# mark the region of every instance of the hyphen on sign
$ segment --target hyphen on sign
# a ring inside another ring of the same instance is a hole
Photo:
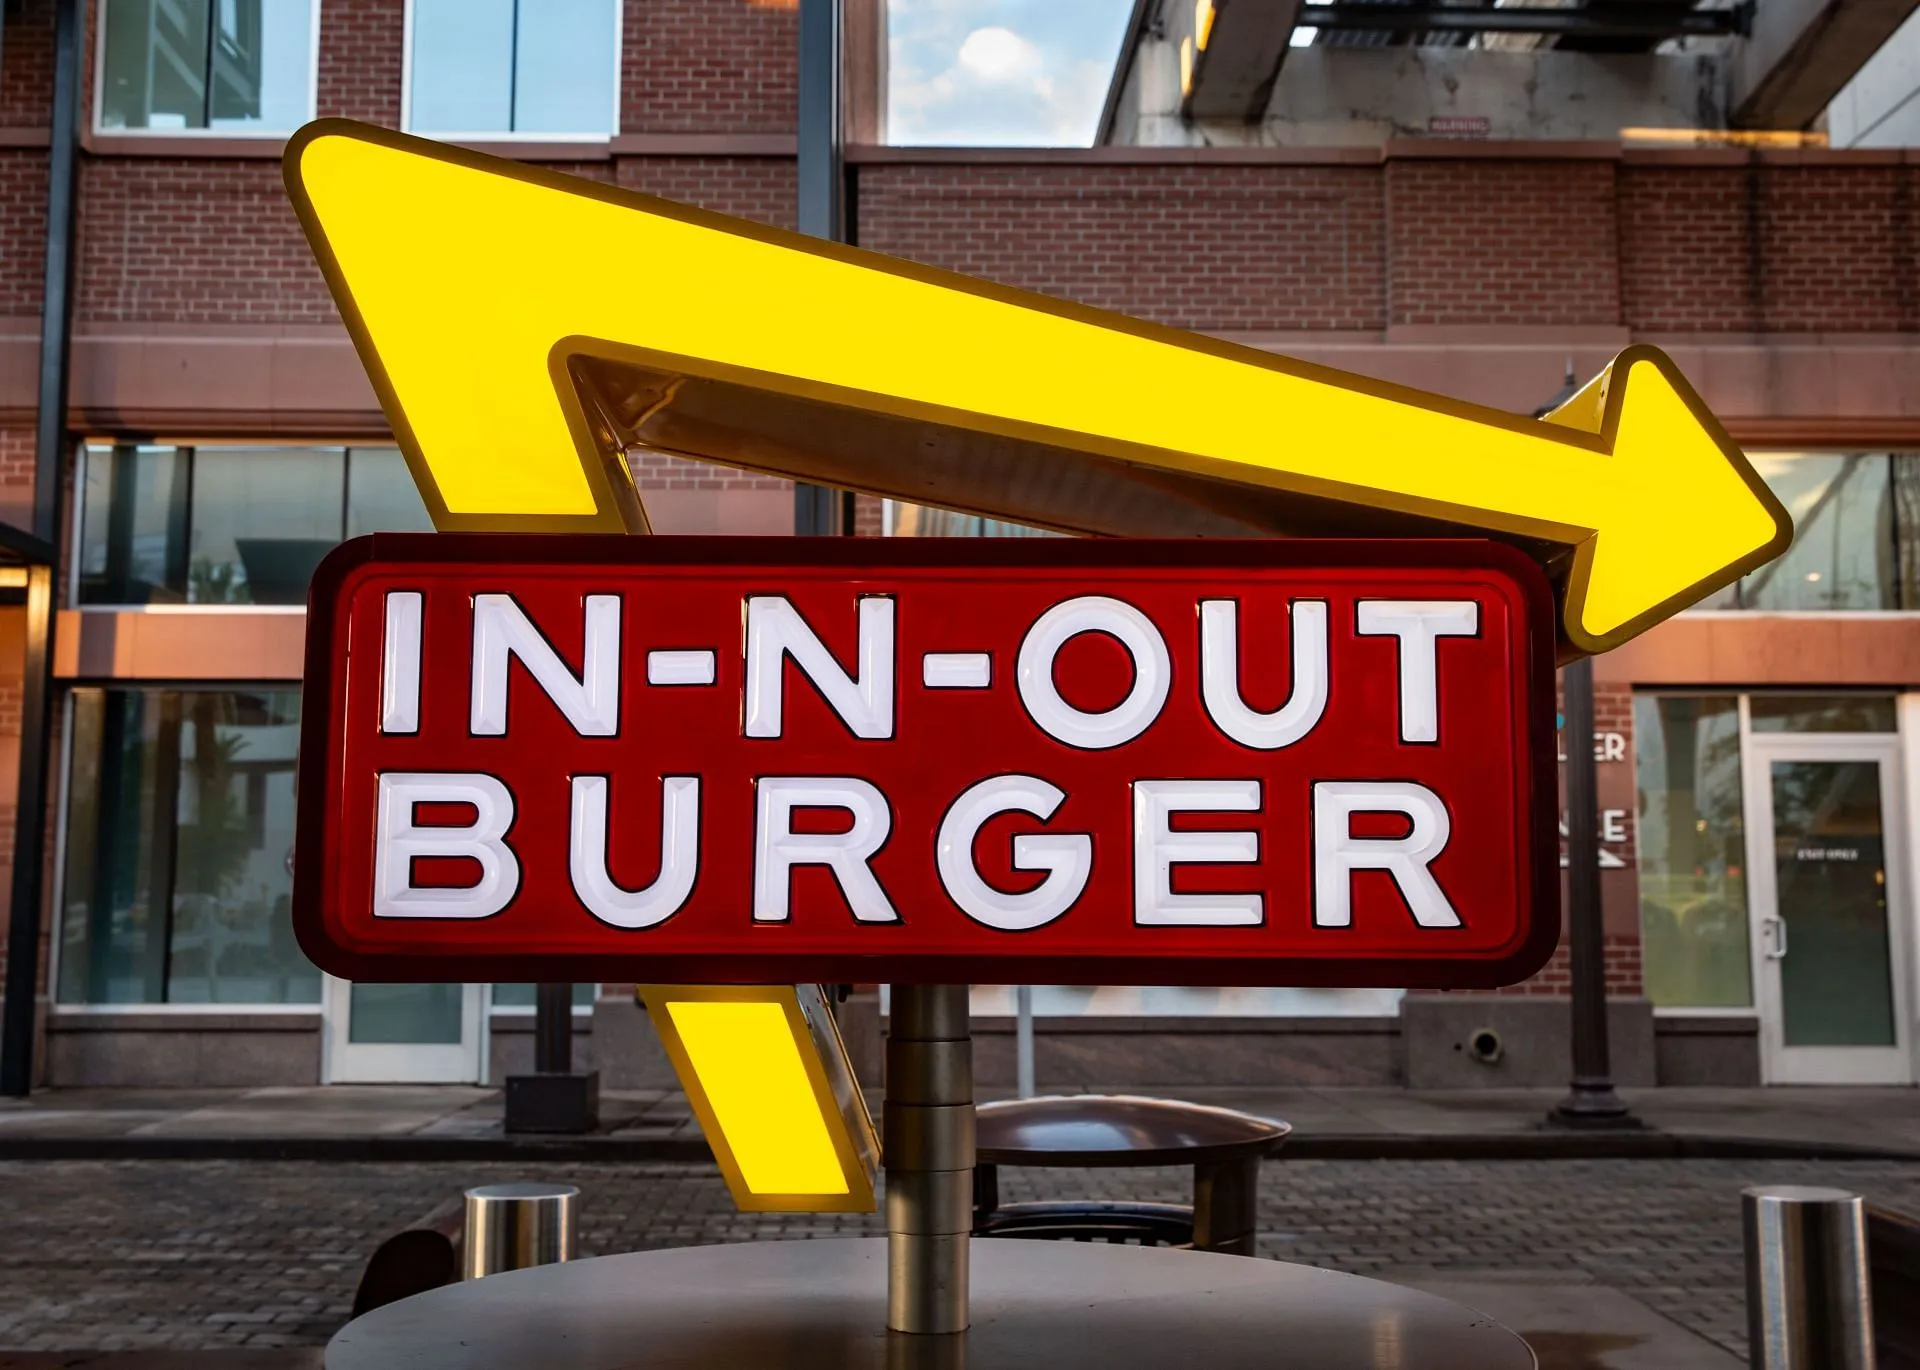
[[[305,789],[316,858],[301,865],[299,927],[312,956],[344,974],[535,972],[796,980],[838,965],[837,976],[1259,983],[1490,983],[1527,974],[1553,943],[1550,719],[1540,718],[1554,642],[1545,581],[1521,556],[1485,543],[1337,544],[866,543],[858,547],[509,537],[374,538],[340,552],[317,581],[310,658],[325,705],[310,710],[304,764],[337,780],[331,797]]]

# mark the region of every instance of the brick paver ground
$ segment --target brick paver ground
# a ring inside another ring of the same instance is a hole
[[[380,1237],[469,1185],[513,1179],[563,1180],[581,1185],[583,1255],[752,1239],[806,1238],[878,1231],[877,1217],[740,1216],[712,1168],[704,1165],[364,1164],[157,1161],[0,1163],[0,1347],[19,1351],[301,1345],[323,1342],[343,1322],[361,1265]],[[1920,1164],[1630,1160],[1481,1162],[1283,1161],[1265,1167],[1262,1254],[1374,1275],[1439,1271],[1598,1282],[1621,1290],[1733,1352],[1743,1354],[1738,1190],[1754,1183],[1824,1183],[1855,1189],[1877,1202],[1920,1213]],[[1178,1200],[1187,1192],[1186,1171],[1005,1171],[1001,1190],[1006,1201],[1068,1196]]]

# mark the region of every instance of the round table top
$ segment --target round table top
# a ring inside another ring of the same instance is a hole
[[[1116,1245],[989,1239],[972,1242],[972,1326],[963,1338],[890,1334],[885,1329],[887,1241],[871,1239],[767,1242],[635,1253],[540,1267],[444,1287],[379,1308],[342,1328],[325,1352],[326,1370],[737,1370],[1131,1370],[1534,1370],[1536,1362],[1523,1341],[1495,1321],[1445,1299],[1362,1277],[1247,1257]]]
[[[1062,1166],[1128,1166],[1214,1162],[1264,1156],[1280,1146],[1292,1129],[1287,1123],[1223,1108],[1129,1095],[1064,1095],[985,1103],[976,1106],[977,1158],[983,1164]]]

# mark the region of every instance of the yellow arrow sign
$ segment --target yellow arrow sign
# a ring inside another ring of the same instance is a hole
[[[1483,532],[1529,545],[1564,584],[1563,632],[1578,651],[1606,650],[1779,553],[1792,538],[1789,518],[1665,356],[1634,346],[1550,422],[1533,421],[346,121],[322,120],[299,132],[286,152],[287,187],[439,527],[610,530],[645,527],[624,454],[640,446],[1069,531],[1102,534]]]

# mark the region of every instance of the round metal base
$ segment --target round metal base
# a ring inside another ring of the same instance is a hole
[[[886,1332],[887,1245],[884,1239],[756,1243],[629,1254],[530,1269],[442,1288],[376,1310],[343,1328],[326,1351],[326,1370],[687,1370],[752,1366],[767,1370],[1172,1370],[1534,1370],[1534,1356],[1514,1333],[1463,1305],[1383,1282],[1296,1265],[1210,1253],[1074,1243],[984,1240],[973,1243],[971,1330],[949,1337]]]

